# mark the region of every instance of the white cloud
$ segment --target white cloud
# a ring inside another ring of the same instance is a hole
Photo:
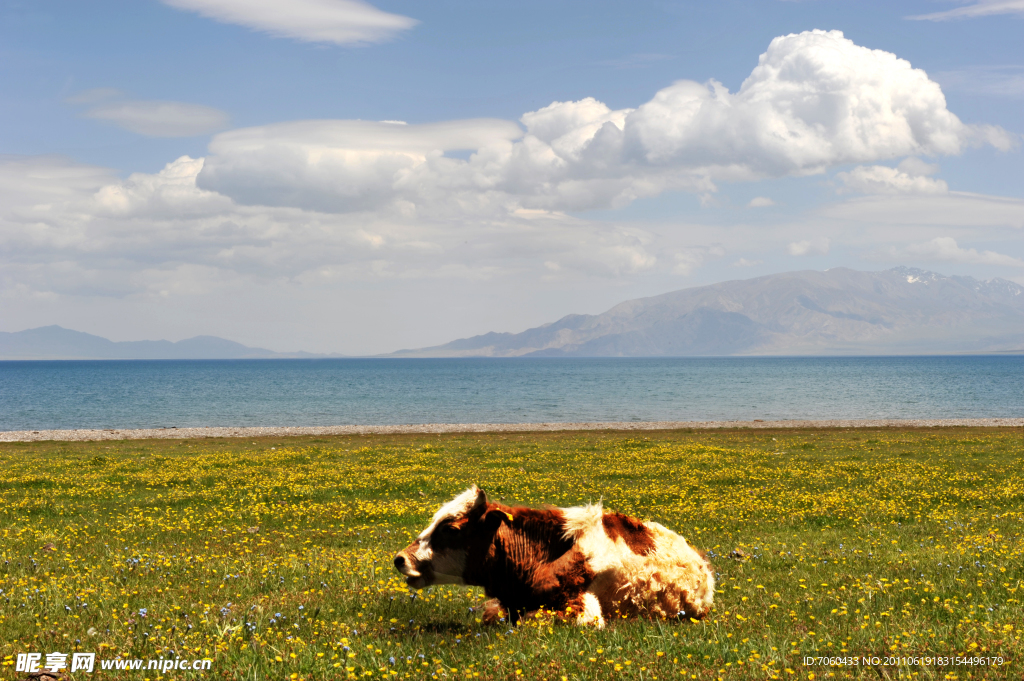
[[[13,211],[21,214],[25,211],[44,212],[65,201],[73,200],[114,181],[114,174],[107,169],[81,164],[60,156],[30,156],[0,155],[0,210]]]
[[[520,211],[495,221],[452,218],[431,221],[417,216],[326,213],[295,208],[239,205],[224,195],[197,187],[196,179],[205,161],[185,156],[169,164],[159,173],[136,173],[121,181],[103,169],[77,165],[57,157],[0,157],[0,290],[26,286],[34,294],[119,296],[138,295],[178,295],[190,291],[189,273],[204,272],[202,280],[223,285],[243,279],[314,286],[357,280],[420,279],[484,279],[526,272],[572,277],[613,278],[649,270],[658,264],[653,236],[639,229],[587,222],[547,211]]]
[[[775,203],[771,198],[767,197],[755,197],[748,203],[748,207],[770,207],[775,205]]]
[[[964,126],[946,107],[940,88],[922,72],[890,53],[857,46],[837,31],[814,31],[775,38],[757,66],[735,95],[713,80],[707,86],[683,80],[659,92],[652,101],[640,107],[634,115],[636,135],[646,159],[661,163],[693,156],[721,172],[739,166],[740,175],[770,176],[815,173],[831,165],[919,153],[957,153],[964,144]]]
[[[222,195],[197,188],[195,179],[203,164],[203,160],[183,156],[165,166],[163,170],[156,174],[134,173],[124,180],[103,186],[93,196],[93,209],[97,215],[108,216],[158,218],[164,217],[185,218],[232,210],[232,200]]]
[[[395,127],[361,121],[300,121],[227,132],[214,137],[206,165],[199,177],[200,186],[227,194],[241,202],[343,211],[366,210],[417,211],[420,215],[445,213],[503,213],[519,209],[582,210],[616,207],[669,190],[693,191],[709,197],[717,182],[815,174],[837,165],[872,162],[914,155],[956,154],[971,144],[987,143],[1006,149],[1014,139],[1001,128],[965,125],[947,109],[940,87],[924,73],[890,53],[857,46],[837,31],[813,31],[776,38],[735,94],[716,82],[678,81],[635,109],[612,110],[592,97],[573,102],[558,102],[520,117],[526,133],[509,121],[463,121]],[[474,152],[466,159],[444,156],[455,148]]]
[[[792,242],[787,245],[787,252],[793,256],[818,255],[824,255],[828,253],[830,248],[830,239],[823,237],[815,237],[817,238]]]
[[[82,113],[86,117],[110,122],[122,128],[142,135],[156,137],[192,137],[225,128],[229,119],[226,113],[212,107],[196,104],[168,101],[146,100],[127,100],[111,102],[95,106]]]
[[[907,19],[916,20],[943,21],[956,19],[1007,14],[1024,14],[1024,0],[979,0],[975,3],[945,11],[906,17]]]
[[[1024,260],[1010,256],[986,250],[980,252],[975,249],[965,249],[960,247],[954,238],[948,237],[938,237],[924,243],[912,244],[902,249],[891,249],[890,254],[895,257],[914,257],[929,260],[952,262],[966,264],[1024,267]]]
[[[708,247],[697,247],[687,248],[679,251],[674,254],[675,265],[672,273],[682,276],[688,276],[703,265],[708,258],[713,257],[721,257],[725,255],[725,250],[720,246],[717,245]]]
[[[680,286],[678,276],[692,276],[704,267],[710,277],[754,265],[789,242],[793,255],[823,254],[832,243],[893,258],[885,246],[898,245],[898,260],[953,257],[943,241],[909,254],[906,242],[928,243],[937,233],[994,244],[988,247],[1019,257],[1016,235],[1001,226],[988,230],[823,219],[813,214],[799,224],[718,226],[675,221],[646,229],[537,209],[521,209],[482,219],[472,214],[423,215],[398,211],[333,213],[291,207],[244,205],[195,184],[205,161],[182,156],[157,173],[135,173],[122,180],[106,169],[80,165],[58,157],[1,157],[0,162],[0,299],[13,320],[12,305],[21,306],[18,319],[39,319],[37,325],[90,316],[78,310],[101,310],[112,318],[168,314],[202,308],[205,316],[177,319],[193,332],[232,336],[238,307],[264,310],[269,296],[278,302],[269,315],[283,314],[298,323],[357,308],[359,319],[380,315],[374,305],[404,305],[402,315],[416,314],[447,296],[471,296],[479,308],[486,308],[497,291],[532,290],[531,318],[515,317],[524,327],[542,323],[570,310],[587,311],[595,298],[576,297],[535,310],[566,291],[603,291],[601,300],[611,302]],[[983,214],[998,198],[951,196],[883,195],[866,198],[886,203],[877,210],[918,216]],[[423,324],[374,332],[361,351],[374,351],[398,343],[424,345],[418,331],[431,325],[425,313]],[[510,323],[496,314],[469,324],[453,312],[445,328],[434,328],[438,342]],[[963,248],[957,256],[986,267],[1019,267],[1015,258]],[[338,349],[340,321],[306,348]],[[967,207],[929,206],[950,199],[967,200]],[[1012,206],[1024,220],[1024,201],[1007,199],[1003,207]],[[55,316],[45,318],[35,301],[46,301]],[[256,324],[250,331],[253,344],[261,332]],[[917,201],[904,210],[900,200]]]
[[[898,169],[885,166],[859,166],[848,172],[837,173],[836,178],[843,182],[846,191],[868,194],[944,194],[948,192],[948,186],[946,182],[928,177],[924,173],[915,172],[914,164],[903,164]],[[905,172],[903,168],[913,168],[912,172]],[[923,163],[915,159],[919,163]]]
[[[389,39],[399,32],[410,28],[418,23],[415,19],[382,11],[361,0],[291,0],[284,2],[277,0],[161,0],[166,4],[176,8],[191,11],[220,22],[239,25],[280,37],[292,38],[308,42],[324,42],[342,45],[381,42]]]
[[[922,176],[932,176],[939,172],[939,165],[934,163],[929,163],[917,157],[908,157],[900,162],[897,167],[898,171],[913,177]]]
[[[369,210],[382,208],[411,209],[420,204],[462,196],[465,206],[446,203],[443,210],[473,210],[473,203],[488,202],[488,193],[494,193],[496,179],[488,174],[490,166],[506,164],[512,141],[522,136],[522,132],[514,122],[490,119],[479,119],[419,125],[364,121],[304,121],[230,131],[216,136],[210,144],[210,153],[199,179],[200,186],[223,193],[244,204],[280,205],[338,212]],[[443,156],[445,151],[479,149],[475,163]]]
[[[972,125],[966,130],[965,141],[974,146],[982,146],[989,145],[1000,151],[1006,152],[1017,148],[1020,143],[1020,136],[1014,133],[1009,132],[999,126],[985,125]]]

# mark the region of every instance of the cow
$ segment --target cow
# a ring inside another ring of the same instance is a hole
[[[561,612],[577,623],[603,627],[607,619],[615,617],[680,617],[700,619],[711,610],[716,582],[709,562],[680,536],[655,522],[644,522],[622,514],[603,510],[601,502],[578,507],[534,509],[489,502],[485,492],[474,485],[441,507],[415,541],[395,556],[394,564],[410,588],[419,589],[435,584],[462,584],[483,587],[490,600],[485,605],[483,620],[491,624],[505,617],[513,624],[529,613],[543,608]]]

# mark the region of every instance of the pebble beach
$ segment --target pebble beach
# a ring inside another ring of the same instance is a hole
[[[945,419],[779,420],[717,421],[589,422],[517,423],[447,423],[373,426],[352,425],[306,427],[214,427],[131,429],[26,430],[0,432],[0,442],[133,440],[138,439],[169,439],[341,435],[514,432],[591,431],[603,430],[638,431],[696,429],[710,429],[889,428],[995,427],[1024,427],[1024,418],[953,418]]]

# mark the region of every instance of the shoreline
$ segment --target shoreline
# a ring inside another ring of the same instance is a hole
[[[975,427],[1024,427],[1024,418],[953,418],[949,419],[856,419],[713,421],[608,422],[564,422],[540,423],[364,425],[289,427],[213,427],[130,429],[100,429],[13,431],[0,431],[0,442],[132,440],[143,439],[175,439],[323,435],[437,434],[456,433],[592,431],[606,430],[623,431],[745,429],[789,429]]]

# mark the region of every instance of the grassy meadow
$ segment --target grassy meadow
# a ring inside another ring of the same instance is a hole
[[[825,678],[1024,679],[1021,636],[1024,625],[1024,433],[1019,429],[933,429],[515,433],[0,444],[0,679],[21,679],[13,664],[19,652],[97,652],[99,658],[211,658],[210,671],[101,671],[74,674],[74,679],[363,679],[821,679]],[[423,528],[437,507],[473,482],[507,503],[568,506],[603,499],[606,508],[661,522],[710,553],[719,581],[715,610],[703,621],[614,621],[603,631],[569,626],[543,613],[515,628],[480,624],[481,590],[447,585],[411,593],[391,565],[393,555]],[[806,666],[805,657],[878,656],[877,666]],[[946,665],[891,663],[916,656],[951,658]],[[1003,666],[978,666],[998,657]]]

